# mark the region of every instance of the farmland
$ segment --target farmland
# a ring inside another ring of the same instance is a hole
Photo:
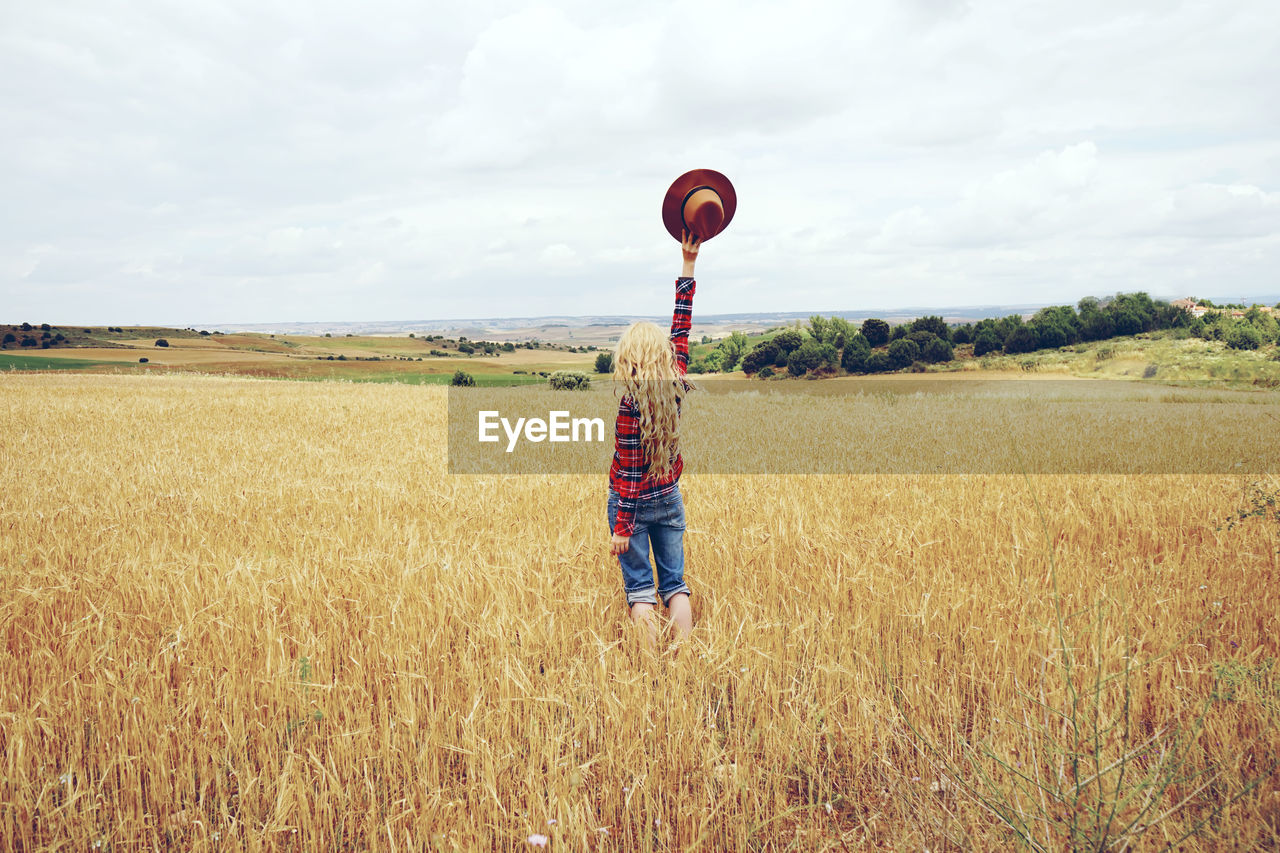
[[[50,327],[49,332],[66,335],[66,340],[48,348],[11,346],[0,352],[0,371],[57,370],[135,374],[177,373],[286,379],[423,384],[444,384],[459,368],[475,376],[479,384],[519,384],[536,375],[562,369],[591,370],[596,353],[551,343],[508,351],[492,345],[493,352],[464,353],[462,346],[475,346],[475,342],[398,336],[277,336],[255,333],[223,334],[215,332],[156,328],[87,329]],[[38,340],[41,330],[25,333],[17,327],[8,327],[16,335]]]
[[[1135,849],[1159,849],[1187,834],[1197,849],[1239,849],[1280,843],[1277,650],[1280,552],[1276,519],[1246,512],[1278,489],[1272,475],[723,475],[694,457],[682,483],[690,520],[685,545],[698,629],[686,647],[649,657],[627,624],[604,528],[604,475],[458,476],[447,474],[445,390],[394,384],[275,382],[217,376],[17,374],[0,376],[0,467],[9,474],[0,508],[0,721],[0,849],[515,849],[537,834],[563,849],[989,849],[1016,844],[1015,831],[1052,850],[1103,837]],[[887,410],[918,404],[909,396],[877,402]],[[1259,396],[1264,421],[1276,404]]]

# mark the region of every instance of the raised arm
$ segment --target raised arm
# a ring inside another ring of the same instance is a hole
[[[675,305],[673,315],[670,338],[675,352],[678,370],[682,374],[686,373],[689,361],[689,347],[688,340],[691,327],[693,297],[696,290],[694,275],[695,264],[701,241],[687,231],[683,232],[682,250],[683,264],[681,274],[676,283]]]

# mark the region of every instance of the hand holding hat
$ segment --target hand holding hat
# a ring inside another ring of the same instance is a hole
[[[708,169],[696,169],[685,173],[675,180],[666,193],[662,207],[663,222],[669,233],[683,244],[686,231],[700,242],[711,239],[726,228],[736,212],[736,192],[727,177],[716,171]]]

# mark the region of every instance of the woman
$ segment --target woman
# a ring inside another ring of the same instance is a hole
[[[634,323],[620,338],[616,351],[614,377],[623,387],[615,428],[615,450],[609,474],[608,518],[612,534],[611,553],[619,558],[627,602],[634,623],[645,626],[650,647],[656,647],[657,627],[652,616],[659,599],[665,604],[681,638],[693,631],[689,587],[685,584],[683,541],[686,517],[678,482],[683,466],[679,448],[679,417],[682,398],[692,386],[685,379],[689,357],[688,341],[695,289],[694,268],[701,241],[685,230],[681,241],[683,268],[676,282],[675,305],[669,337],[653,322]],[[657,581],[648,559],[651,551],[656,565]]]

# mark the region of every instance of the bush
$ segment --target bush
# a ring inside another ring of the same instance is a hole
[[[797,331],[793,329],[786,329],[773,338],[772,342],[782,354],[788,356],[802,345],[804,340],[802,335]]]
[[[1026,326],[1019,326],[1009,333],[1004,342],[1004,352],[1014,354],[1032,352],[1038,348],[1039,342],[1036,333],[1030,328]]]
[[[935,337],[923,347],[921,354],[924,361],[931,363],[938,363],[947,362],[953,360],[953,348],[948,342],[940,338]]]
[[[590,378],[585,374],[579,372],[565,371],[554,371],[549,378],[549,386],[556,390],[587,390],[590,385]]]
[[[37,342],[34,337],[26,336],[21,341],[21,347],[33,347],[37,346]]]
[[[774,365],[780,353],[779,347],[773,341],[764,341],[755,345],[755,347],[743,357],[741,365],[743,371],[749,375],[761,370],[767,366]]]
[[[16,335],[11,332],[10,333],[6,333],[3,339],[3,345],[8,345],[9,343],[13,343],[17,341]]]
[[[826,361],[827,354],[816,341],[811,340],[806,342],[789,356],[787,366],[789,372],[794,376],[798,376],[822,366]]]
[[[842,354],[841,365],[845,370],[852,372],[862,372],[865,368],[865,362],[872,350],[869,342],[865,336],[859,332],[854,334],[846,343]]]
[[[603,374],[610,374],[613,370],[613,357],[612,353],[606,352],[601,352],[596,357],[594,367],[596,373]]]
[[[954,344],[967,344],[972,343],[973,334],[971,325],[966,324],[955,329],[952,333],[952,340]]]
[[[772,366],[766,365],[759,370],[757,375],[762,379],[767,379],[773,376],[775,373]]]
[[[1046,323],[1035,328],[1040,348],[1047,349],[1056,349],[1068,345],[1068,333],[1060,326],[1054,323]]]
[[[888,358],[893,368],[898,369],[907,367],[919,358],[920,354],[919,346],[914,341],[904,337],[890,343],[888,350]]]
[[[863,322],[861,326],[861,333],[868,341],[872,347],[882,346],[889,342],[890,328],[888,323],[879,319],[871,318]]]
[[[476,383],[473,377],[460,369],[455,371],[450,383],[452,387],[474,387]]]
[[[146,357],[143,357],[139,358],[139,363],[143,363],[144,364],[149,362],[149,359]]]
[[[169,342],[165,339],[161,338],[156,340],[154,344],[155,347],[169,347]]]
[[[723,371],[732,371],[746,352],[748,340],[745,334],[735,331],[728,337],[721,341],[717,348],[721,355],[720,363]]]
[[[939,316],[931,315],[916,319],[911,325],[912,332],[928,332],[941,339],[949,342],[951,339],[951,333],[947,323]]]
[[[465,354],[469,355],[475,353],[475,348],[469,344],[463,343],[458,344],[458,351]]]
[[[1228,347],[1238,350],[1255,350],[1261,347],[1263,343],[1261,332],[1251,324],[1243,323],[1238,323],[1227,332],[1226,340]]]
[[[935,334],[929,331],[920,330],[906,332],[905,337],[915,342],[922,351],[929,342],[937,338]]]
[[[914,361],[909,368],[909,372],[914,373],[926,373],[929,367],[922,361]]]
[[[884,351],[873,351],[866,359],[864,363],[864,370],[868,373],[878,373],[890,371],[892,367],[889,357]]]

